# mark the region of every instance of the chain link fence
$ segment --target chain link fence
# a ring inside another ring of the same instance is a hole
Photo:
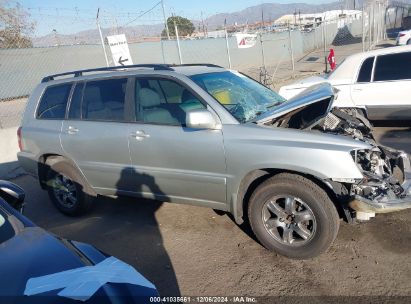
[[[388,41],[391,46],[397,34],[404,26],[404,22],[411,12],[410,5],[404,2],[368,1],[360,8],[353,8],[316,14],[294,14],[283,22],[269,23],[263,22],[247,32],[256,35],[255,46],[247,48],[239,48],[237,39],[230,29],[217,31],[214,37],[208,33],[209,38],[193,37],[170,37],[170,40],[158,37],[164,26],[159,23],[157,36],[151,32],[150,37],[137,39],[131,30],[126,32],[133,64],[156,63],[178,64],[183,63],[210,63],[239,70],[267,85],[277,89],[285,82],[305,75],[318,74],[319,70],[328,71],[327,57],[331,48],[335,50],[337,64],[348,55],[382,46]],[[99,38],[94,36],[88,40],[82,36],[71,40],[55,32],[50,38],[48,44],[38,47],[21,43],[21,37],[17,36],[14,44],[8,36],[6,43],[0,32],[0,106],[0,129],[18,125],[24,108],[25,99],[44,76],[66,71],[101,67],[106,65],[103,49]],[[124,32],[122,28],[112,26],[101,29],[103,37]],[[113,65],[110,52],[108,51],[109,64]]]

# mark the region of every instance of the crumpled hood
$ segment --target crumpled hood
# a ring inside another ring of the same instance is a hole
[[[322,82],[322,83],[314,85],[305,90],[293,98],[287,101],[267,112],[257,117],[254,121],[258,123],[264,123],[282,116],[288,113],[296,110],[300,108],[326,100],[330,100],[329,104],[328,109],[326,114],[331,110],[334,99],[336,93],[334,89],[330,84],[326,82]]]

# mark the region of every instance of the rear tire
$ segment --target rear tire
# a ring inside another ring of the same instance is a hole
[[[59,211],[70,216],[74,216],[82,214],[90,210],[94,199],[95,198],[84,191],[89,188],[83,177],[73,165],[67,160],[63,158],[60,158],[56,161],[52,162],[47,173],[46,181],[47,189],[50,198]]]
[[[293,259],[306,259],[314,257],[326,251],[335,239],[339,229],[339,215],[332,201],[324,190],[307,178],[295,174],[281,173],[270,178],[260,185],[251,196],[248,208],[248,215],[251,227],[257,238],[266,248]]]

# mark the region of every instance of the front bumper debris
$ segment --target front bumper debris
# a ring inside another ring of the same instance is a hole
[[[367,220],[371,217],[375,216],[376,213],[387,213],[399,211],[407,209],[411,209],[411,168],[410,161],[408,157],[405,153],[401,153],[400,157],[402,160],[402,169],[404,176],[404,180],[401,186],[404,190],[400,197],[386,196],[378,199],[372,200],[359,195],[355,195],[349,203],[350,208],[356,211],[357,219],[363,220]]]

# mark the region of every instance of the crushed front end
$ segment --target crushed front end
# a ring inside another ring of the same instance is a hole
[[[386,213],[411,208],[411,172],[410,161],[407,155],[403,152],[396,151],[390,148],[380,146],[376,146],[371,150],[357,150],[353,151],[353,157],[356,163],[365,177],[360,183],[351,185],[350,193],[353,199],[349,203],[350,208],[356,211],[356,218],[362,220],[366,220],[378,213]]]
[[[352,151],[352,155],[353,159],[362,173],[364,177],[361,181],[348,185],[349,199],[348,206],[355,211],[355,218],[359,220],[368,220],[376,215],[376,213],[387,213],[411,208],[411,171],[410,160],[407,154],[404,152],[380,145],[376,143],[372,134],[372,126],[359,110],[355,109],[342,109],[334,108],[319,125],[315,126],[324,132],[338,134],[351,137],[368,143],[373,148],[366,150],[356,150]]]
[[[365,150],[357,149],[351,152],[353,160],[362,174],[362,179],[356,179],[334,178],[330,184],[338,200],[342,203],[345,210],[347,220],[354,218],[361,220],[368,220],[378,213],[387,213],[411,208],[411,169],[409,156],[404,152],[380,145],[375,140],[372,131],[373,127],[366,117],[362,109],[354,108],[343,108],[333,107],[334,95],[335,91],[329,86],[322,84],[313,87],[288,103],[288,112],[285,108],[287,103],[282,105],[282,109],[275,114],[263,118],[257,122],[268,126],[297,129],[343,136],[367,143],[370,148]]]

